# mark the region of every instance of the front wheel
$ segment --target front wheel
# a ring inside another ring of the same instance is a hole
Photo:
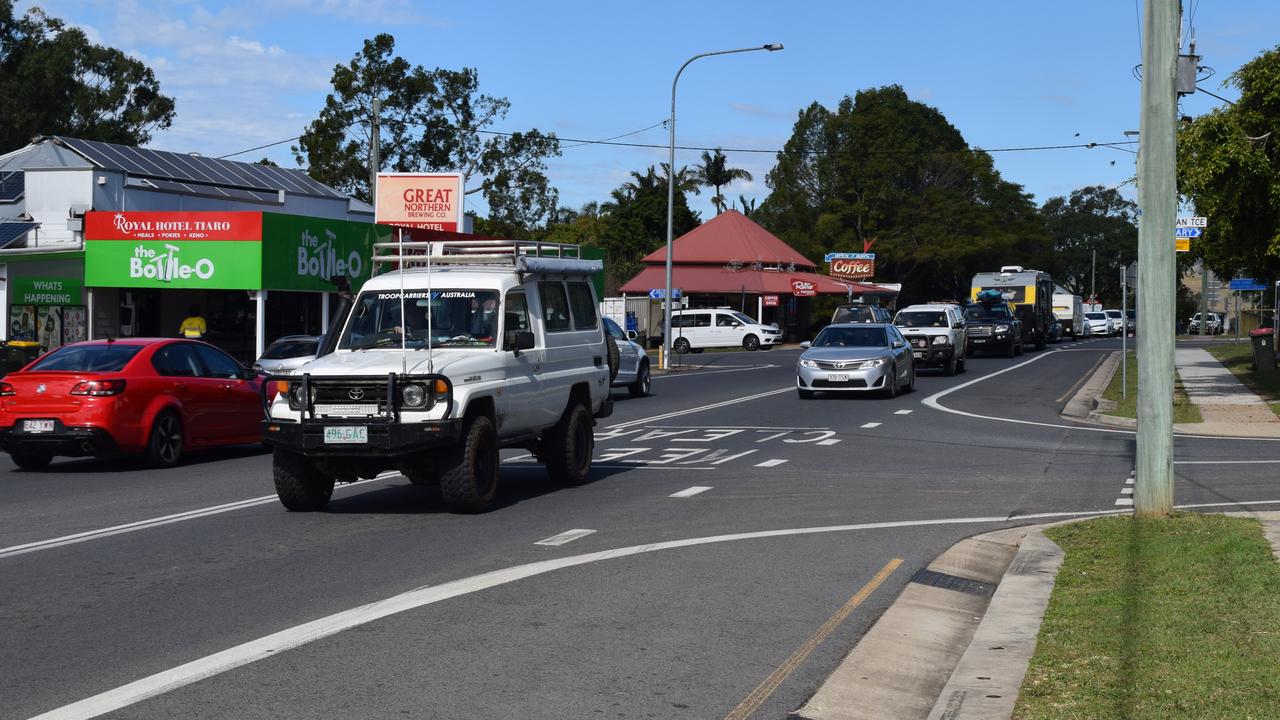
[[[958,362],[955,353],[953,352],[944,367],[944,373],[948,376],[954,376],[957,371],[957,364]]]
[[[894,399],[898,394],[898,382],[896,369],[895,365],[886,376],[886,381],[885,394],[887,398]]]
[[[291,512],[312,512],[321,510],[328,504],[333,492],[335,481],[333,477],[320,472],[312,462],[300,454],[276,446],[273,452],[273,478],[278,498],[283,506]]]
[[[743,346],[746,351],[755,351],[759,349],[760,345],[758,337],[753,334],[748,334],[743,340]]]
[[[692,348],[689,342],[686,338],[681,337],[675,339],[672,346],[673,352],[680,354],[685,354],[690,352]]]
[[[181,419],[175,412],[167,411],[159,415],[153,425],[149,438],[147,453],[148,460],[152,466],[163,468],[173,467],[180,461],[184,448],[183,429]]]
[[[24,450],[11,453],[11,457],[13,461],[20,469],[33,471],[43,469],[48,466],[51,462],[53,455],[47,452]]]
[[[543,455],[550,479],[556,484],[570,486],[582,485],[588,481],[594,447],[593,421],[587,408],[580,403],[575,403],[552,429],[544,441]]]
[[[651,386],[651,375],[648,362],[643,362],[640,366],[638,371],[636,380],[628,386],[629,395],[634,398],[646,396],[650,394]]]
[[[449,450],[445,466],[440,476],[440,488],[443,499],[451,512],[466,513],[479,513],[489,509],[495,499],[499,473],[499,457],[494,425],[487,416],[477,415],[470,419],[465,427],[459,445]]]

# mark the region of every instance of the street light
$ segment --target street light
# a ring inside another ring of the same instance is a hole
[[[784,49],[781,43],[769,43],[761,46],[730,50],[701,53],[690,58],[682,64],[673,79],[671,109],[669,124],[668,200],[667,208],[666,259],[665,265],[664,324],[662,369],[669,369],[672,344],[671,319],[672,311],[672,272],[674,184],[675,118],[676,96],[676,89],[679,78],[685,68],[696,59],[710,56],[757,51],[778,51]]]

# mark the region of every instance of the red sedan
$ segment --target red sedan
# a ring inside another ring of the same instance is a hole
[[[0,380],[0,446],[21,469],[38,469],[47,466],[54,456],[99,456],[142,452],[154,466],[168,467],[177,464],[185,451],[199,448],[260,442],[261,401],[259,395],[260,377],[217,348],[199,341],[141,338],[83,342],[61,347]]]

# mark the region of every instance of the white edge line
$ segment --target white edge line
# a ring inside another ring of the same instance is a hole
[[[1206,465],[1229,464],[1275,464],[1280,463],[1280,460],[1219,460],[1197,461],[1178,461],[1174,460],[1173,464],[1178,465]]]
[[[1038,513],[1019,516],[997,516],[885,522],[750,532],[653,543],[540,561],[498,570],[433,586],[425,586],[388,598],[324,617],[235,646],[36,716],[33,720],[78,720],[96,717],[300,646],[385,617],[556,570],[595,562],[665,550],[743,540],[862,530],[889,529],[913,526],[1000,523],[1027,520],[1116,514],[1114,510]]]

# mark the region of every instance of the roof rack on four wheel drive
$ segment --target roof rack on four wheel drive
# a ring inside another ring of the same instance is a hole
[[[409,267],[422,267],[464,265],[483,265],[510,268],[516,272],[546,272],[588,274],[603,270],[602,260],[583,259],[581,245],[515,240],[492,239],[419,241],[405,242],[375,242],[372,260],[375,275],[379,264]]]

